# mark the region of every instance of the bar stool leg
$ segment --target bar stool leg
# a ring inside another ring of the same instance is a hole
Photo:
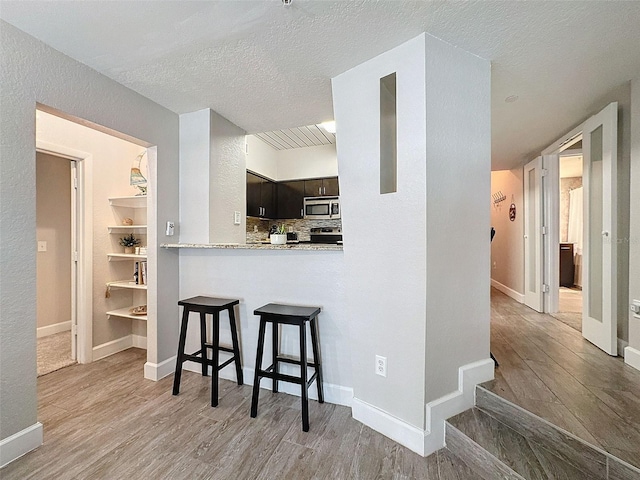
[[[173,390],[172,395],[178,395],[181,381],[182,366],[184,362],[184,353],[188,322],[189,312],[188,308],[183,307],[183,311],[177,356],[176,363],[176,368],[174,378]]]
[[[272,365],[273,367],[272,372],[277,375],[279,371],[278,365],[278,361],[277,357],[279,352],[279,326],[276,322],[272,322]],[[274,377],[272,385],[272,389],[273,393],[278,393],[278,382]]]
[[[319,403],[324,403],[323,394],[323,380],[321,363],[317,330],[317,325],[316,321],[317,317],[314,317],[311,321],[310,327],[311,331],[312,344],[314,359],[316,374],[316,383],[318,394],[318,399]]]
[[[253,387],[251,410],[251,417],[255,418],[257,416],[257,412],[259,392],[260,370],[261,369],[264,346],[266,323],[265,319],[261,316],[259,332],[257,353]]]
[[[233,305],[228,310],[229,314],[230,326],[235,359],[235,365],[238,385],[243,385],[243,373],[241,364],[239,344],[237,331],[236,320]]]
[[[211,406],[215,408],[218,404],[218,388],[219,366],[219,311],[215,311],[213,314],[212,339],[212,377],[211,400]]]
[[[206,313],[200,311],[200,340],[201,354],[202,376],[208,376],[208,357],[206,343]]]
[[[308,396],[307,373],[307,363],[306,340],[306,327],[305,329],[306,322],[303,321],[300,326],[300,351],[301,379],[302,413],[303,432],[309,432],[308,404]]]

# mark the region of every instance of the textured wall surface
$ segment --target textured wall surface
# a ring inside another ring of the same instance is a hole
[[[150,302],[150,316],[157,317],[156,325],[149,324],[149,361],[155,363],[174,355],[177,338],[178,257],[175,252],[157,251],[154,245],[165,238],[161,225],[165,219],[178,219],[178,116],[173,113],[45,45],[4,22],[0,21],[0,148],[0,419],[0,440],[35,424],[37,420],[36,363],[36,280],[35,165],[35,110],[37,102],[70,115],[142,140],[148,145],[157,145],[157,161],[150,162],[150,175],[153,187],[150,192],[149,245],[149,263],[156,269],[157,283],[149,286]]]

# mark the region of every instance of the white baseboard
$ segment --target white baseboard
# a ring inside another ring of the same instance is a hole
[[[524,303],[524,295],[491,278],[491,286],[495,288],[511,298],[519,302],[520,303]]]
[[[619,338],[617,340],[617,348],[618,356],[623,357],[624,357],[624,352],[626,347],[630,344],[626,341]]]
[[[357,398],[353,398],[352,405],[352,414],[353,418],[382,434],[408,448],[418,454],[424,456],[425,434],[423,430],[412,425],[398,418],[393,416],[382,410]]]
[[[174,373],[175,369],[176,361],[176,355],[168,359],[156,364],[151,362],[146,362],[144,366],[144,378],[150,380],[157,381],[170,375]]]
[[[40,422],[36,422],[35,424],[0,441],[0,468],[1,468],[31,451],[37,448],[43,444],[43,426]]]
[[[423,455],[427,456],[445,446],[445,420],[473,407],[475,403],[475,388],[477,384],[492,380],[494,376],[494,361],[490,358],[459,367],[458,376],[458,390],[426,404],[426,425],[428,429],[424,437],[424,450]]]
[[[128,335],[118,339],[93,347],[93,361],[99,360],[132,347],[133,345],[132,339],[132,335]]]
[[[137,348],[146,349],[147,347],[147,337],[145,336],[137,335],[133,334],[131,335],[132,341],[132,346]]]
[[[323,384],[323,393],[325,402],[335,404],[351,407],[353,398],[353,388],[332,384],[325,382]],[[279,382],[279,391],[285,393],[297,396],[301,395],[300,386],[286,382]],[[220,371],[220,378],[233,381],[237,381],[233,364],[231,364]],[[243,379],[245,385],[253,385],[255,369],[243,367]],[[183,369],[197,373],[201,373],[201,368],[200,364],[193,362],[185,362]],[[260,382],[260,388],[271,390],[272,386],[272,380],[264,377]],[[309,389],[309,398],[313,400],[317,400],[317,389],[314,383]],[[285,371],[285,368],[282,368],[283,373],[290,373]]]
[[[71,320],[37,328],[37,338],[39,338],[71,330]]]
[[[624,349],[624,359],[625,363],[639,370],[640,370],[640,350],[629,346]]]
[[[480,383],[494,379],[494,363],[490,358],[460,367],[458,373],[458,390],[426,404],[425,414],[427,430],[420,429],[382,410],[359,399],[353,398],[352,409],[353,418],[361,422],[422,456],[427,456],[445,446],[445,420],[472,407],[475,402],[475,386]]]

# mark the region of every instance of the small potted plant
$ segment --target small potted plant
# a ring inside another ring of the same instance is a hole
[[[136,238],[133,233],[125,236],[121,238],[119,243],[124,247],[124,254],[133,254],[136,246],[140,245],[140,240]]]
[[[282,224],[274,230],[276,231],[270,234],[270,240],[271,244],[282,245],[286,244],[287,240],[287,234],[286,229],[284,224]]]

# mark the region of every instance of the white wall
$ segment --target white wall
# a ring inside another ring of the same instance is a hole
[[[337,157],[335,144],[291,149],[276,150],[258,138],[252,135],[247,135],[248,151],[246,157],[247,169],[275,181],[281,181],[301,179],[334,177],[338,175]]]
[[[343,253],[339,251],[293,251],[220,249],[222,250],[180,250],[180,295],[182,299],[198,295],[206,295],[240,299],[239,315],[240,327],[239,331],[245,382],[252,385],[255,364],[259,318],[253,314],[254,309],[271,302],[321,306],[322,311],[318,318],[318,327],[326,397],[327,401],[337,403],[349,403],[351,396],[352,377],[350,352],[352,347],[349,337],[349,324],[351,320],[347,312],[344,285],[344,262]],[[299,336],[297,328],[284,326],[282,333],[282,350],[284,354],[299,355]],[[199,329],[195,326],[189,330],[187,347],[196,350],[199,343]],[[221,343],[231,344],[226,314],[221,314]],[[233,365],[223,369],[221,376],[235,380],[235,372]],[[270,341],[266,341],[264,357],[264,367],[271,356]],[[265,389],[269,384],[267,378],[260,383]],[[300,388],[293,385],[292,391],[299,395]],[[283,268],[286,274],[274,276],[274,272],[283,272]],[[287,385],[281,382],[281,390],[285,391]],[[316,388],[315,383],[310,390],[313,396]],[[283,371],[289,370],[288,366],[283,366]],[[270,339],[270,328],[266,333]]]
[[[148,361],[151,367],[174,356],[177,339],[178,255],[174,252],[156,249],[157,244],[165,239],[163,227],[165,220],[178,218],[178,116],[162,107],[49,47],[5,22],[0,21],[0,139],[0,245],[0,364],[0,439],[5,440],[15,434],[28,440],[23,450],[35,447],[42,430],[37,421],[36,362],[36,292],[35,111],[37,102],[79,119],[84,119],[98,127],[126,134],[143,146],[157,145],[157,159],[150,160],[151,189],[149,193],[149,264],[155,271],[158,282],[149,286],[150,316],[157,317],[156,325],[148,325]]]
[[[36,216],[37,240],[46,242],[46,251],[37,253],[37,328],[71,321],[71,162],[67,159],[38,152],[36,164],[36,180],[37,212]]]
[[[629,247],[629,299],[640,300],[640,78],[632,81],[631,85],[630,156],[631,167],[630,172],[630,224]],[[626,313],[629,319],[629,344],[636,351],[635,358],[635,366],[640,370],[640,319],[634,317],[627,307]]]
[[[258,138],[253,135],[246,135],[246,169],[275,181],[278,179],[278,168],[276,156],[279,152]]]
[[[321,178],[338,176],[338,165],[335,144],[318,146],[281,150],[277,152],[277,163],[278,181],[313,178]]]
[[[501,191],[508,198],[495,206],[489,198],[491,215],[491,224],[496,230],[496,234],[491,245],[491,277],[493,285],[516,300],[523,302],[524,286],[524,257],[523,230],[524,226],[523,195],[523,171],[521,167],[511,170],[491,171],[491,193]],[[512,199],[516,206],[516,219],[512,222],[509,218],[509,211]]]
[[[123,289],[112,289],[110,298],[105,298],[105,285],[107,281],[122,280],[132,277],[133,266],[131,262],[109,262],[106,255],[110,252],[120,252],[122,248],[118,243],[119,235],[108,233],[107,226],[121,223],[116,218],[117,213],[109,204],[109,197],[134,195],[140,191],[130,185],[130,172],[134,159],[145,149],[132,143],[69,121],[44,112],[38,112],[36,123],[36,140],[91,154],[91,167],[92,175],[91,182],[93,230],[93,291],[92,295],[93,317],[93,340],[89,339],[95,347],[131,334],[131,320],[115,317],[107,318],[104,312],[132,305],[132,291]],[[146,236],[141,236],[144,244],[146,245]],[[133,210],[128,215],[133,218]]]
[[[209,194],[209,242],[214,243],[245,243],[246,239],[246,170],[245,137],[246,132],[215,112],[211,110],[210,123],[211,127],[210,132],[211,143],[210,147]],[[237,210],[241,216],[241,222],[237,226],[234,222],[234,214]]]
[[[210,143],[210,109],[204,109],[199,111],[180,115],[180,160],[179,164],[180,172],[180,220],[176,234],[183,243],[209,243],[209,217],[204,212],[208,211],[209,199]]]
[[[354,398],[420,431],[431,428],[425,424],[425,403],[458,390],[458,367],[489,357],[489,213],[487,207],[490,179],[490,63],[431,37],[423,35],[333,78],[334,111],[340,134],[337,146],[345,238],[345,283],[352,340]],[[379,78],[397,71],[398,193],[380,195],[379,173]],[[388,378],[375,375],[375,354],[388,358]],[[455,308],[463,300],[466,308]]]

